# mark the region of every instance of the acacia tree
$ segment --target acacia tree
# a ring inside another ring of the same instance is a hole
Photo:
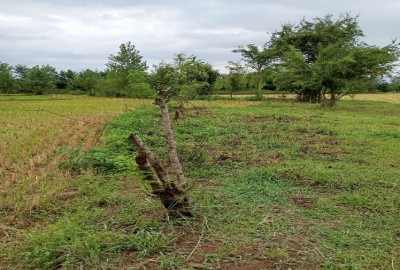
[[[242,55],[242,59],[245,63],[247,67],[251,69],[254,73],[256,82],[255,81],[256,89],[256,93],[257,97],[262,98],[263,94],[262,93],[262,89],[264,85],[263,78],[263,73],[267,71],[273,64],[274,54],[272,50],[265,46],[261,47],[257,46],[253,44],[250,44],[245,46],[241,45],[236,49],[232,51],[235,53],[239,53]]]
[[[324,105],[332,106],[343,96],[351,93],[357,91],[358,87],[363,85],[363,81],[372,81],[377,82],[377,79],[381,78],[393,69],[394,62],[397,58],[397,48],[391,45],[380,48],[372,46],[368,46],[350,47],[343,44],[334,44],[321,51],[318,60],[314,63],[314,68],[316,75],[320,82],[323,101]],[[325,97],[328,93],[329,98]]]
[[[158,196],[161,202],[168,211],[169,215],[173,217],[191,216],[190,205],[188,192],[188,184],[183,172],[182,166],[177,153],[175,140],[173,135],[169,113],[168,104],[172,97],[176,96],[179,92],[181,86],[179,76],[180,78],[179,70],[175,67],[169,64],[162,63],[155,67],[155,70],[150,78],[150,84],[157,93],[157,97],[154,104],[158,105],[161,111],[161,120],[164,130],[168,153],[168,162],[164,163],[142,142],[137,134],[131,134],[128,139],[134,144],[138,151],[138,155],[135,160],[138,166],[144,173],[145,180],[149,181],[154,194]]]
[[[358,25],[357,17],[352,17],[348,14],[343,14],[335,21],[331,15],[309,21],[304,19],[297,25],[289,24],[283,25],[282,30],[274,33],[268,43],[269,48],[277,54],[278,69],[274,82],[279,89],[290,90],[297,92],[301,101],[321,102],[325,105],[333,106],[338,99],[354,90],[365,81],[378,79],[387,74],[392,70],[399,55],[398,45],[394,43],[384,47],[371,46],[359,40],[364,35]]]
[[[226,87],[229,91],[231,98],[233,97],[233,92],[240,91],[238,90],[242,89],[244,84],[246,71],[241,62],[234,62],[230,61],[228,66],[225,67],[229,70],[229,74],[225,77],[226,83]]]

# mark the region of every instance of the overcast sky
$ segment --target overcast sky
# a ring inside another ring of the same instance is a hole
[[[149,0],[145,1],[125,0],[96,1],[78,0],[0,0],[0,61],[12,64],[25,64],[29,66],[49,64],[60,70],[72,69],[78,71],[88,68],[103,70],[110,54],[116,54],[120,44],[129,41],[133,43],[150,66],[163,60],[170,61],[175,54],[182,52],[195,55],[221,69],[231,60],[238,60],[240,56],[230,52],[240,44],[264,44],[268,38],[268,33],[280,29],[282,23],[289,22],[296,23],[304,17],[310,19],[323,16],[329,13],[336,15],[348,11],[354,16],[359,15],[359,23],[366,36],[364,40],[370,44],[383,46],[391,42],[393,38],[400,37],[400,0],[263,0],[230,0],[208,1]]]

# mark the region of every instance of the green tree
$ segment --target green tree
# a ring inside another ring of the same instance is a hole
[[[57,89],[64,90],[75,90],[72,88],[74,88],[73,84],[75,79],[77,75],[77,73],[69,69],[70,70],[64,71],[60,71],[57,75],[57,81],[56,83]]]
[[[242,59],[245,63],[247,67],[251,69],[254,74],[255,83],[256,89],[256,93],[257,97],[261,98],[263,97],[262,90],[265,83],[263,79],[265,77],[264,73],[269,71],[272,66],[275,54],[270,48],[266,46],[260,47],[253,44],[250,44],[245,46],[241,45],[236,49],[232,51],[235,53],[239,53],[242,55]]]
[[[298,25],[288,24],[284,25],[281,31],[275,32],[268,43],[270,50],[277,54],[278,69],[275,79],[275,83],[279,89],[296,91],[302,101],[322,102],[326,105],[331,106],[344,95],[357,91],[357,86],[361,86],[366,81],[376,81],[389,73],[394,67],[399,55],[399,46],[393,43],[384,47],[371,46],[359,40],[364,34],[358,26],[357,17],[351,17],[348,13],[340,16],[338,20],[334,20],[332,15],[328,15],[322,18],[317,18],[311,21],[303,19]]]
[[[24,84],[27,89],[31,92],[38,94],[43,94],[47,91],[55,90],[56,86],[57,78],[57,73],[54,67],[47,65],[40,66],[35,66],[29,69],[24,80]]]
[[[397,76],[393,78],[390,84],[390,90],[396,92],[400,92],[400,77]]]
[[[16,80],[16,91],[24,93],[25,92],[29,92],[29,91],[26,87],[26,77],[29,70],[29,69],[26,65],[18,64],[14,66],[14,77]]]
[[[128,42],[120,45],[119,48],[119,52],[115,55],[111,54],[108,59],[110,59],[106,65],[109,70],[128,71],[133,69],[146,70],[147,66],[146,61],[143,61],[139,51],[135,47],[129,40]]]
[[[103,79],[101,73],[97,71],[94,71],[90,69],[85,69],[87,70],[82,71],[75,77],[73,82],[72,83],[74,89],[82,91],[87,92],[92,96],[96,95],[99,89],[101,83]]]
[[[211,65],[200,60],[194,55],[186,56],[183,52],[175,56],[174,62],[172,66],[175,70],[174,72],[177,78],[179,86],[179,94],[188,98],[195,98],[196,96],[207,95],[211,94],[214,85],[219,75],[218,71],[213,69]]]
[[[230,94],[231,98],[233,97],[233,93],[238,91],[244,88],[246,84],[246,78],[245,76],[246,72],[245,68],[242,64],[241,62],[234,62],[230,61],[229,66],[225,67],[229,70],[229,74],[225,77],[226,82],[225,84],[225,88],[228,89]]]
[[[1,63],[0,61],[0,93],[13,93],[14,91],[15,84],[15,80],[13,76],[13,67],[6,63]]]
[[[119,46],[119,52],[115,55],[111,54],[108,59],[106,75],[106,79],[104,83],[104,92],[109,95],[118,96],[130,96],[130,89],[128,76],[132,70],[140,70],[145,71],[147,68],[146,61],[143,61],[142,56],[138,54],[140,53],[130,41]]]
[[[168,63],[162,62],[159,64],[154,66],[154,70],[147,79],[150,85],[154,90],[165,98],[166,102],[175,97],[179,95],[180,89],[181,80],[180,79],[180,75],[175,66]]]
[[[14,66],[14,70],[15,76],[17,80],[21,80],[25,78],[27,74],[29,69],[26,65],[18,64]]]
[[[135,69],[131,70],[128,76],[128,80],[130,89],[130,97],[137,98],[150,98],[155,96],[155,91],[153,90],[148,82],[148,76],[146,72],[142,70],[138,69]]]

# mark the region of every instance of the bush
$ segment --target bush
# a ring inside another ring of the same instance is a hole
[[[136,166],[134,161],[134,157],[124,155],[120,155],[112,150],[108,148],[95,148],[86,152],[84,149],[78,148],[74,148],[72,149],[67,149],[63,150],[64,153],[70,155],[70,158],[60,164],[60,168],[66,169],[74,173],[79,173],[84,170],[90,169],[91,168],[102,174],[117,173],[133,170]]]

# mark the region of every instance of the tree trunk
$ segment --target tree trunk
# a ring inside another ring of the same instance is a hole
[[[164,128],[165,136],[167,143],[168,152],[170,165],[172,169],[176,176],[177,182],[177,187],[183,190],[185,190],[188,186],[185,176],[184,176],[182,167],[177,153],[175,141],[173,136],[171,124],[168,107],[166,103],[166,99],[161,97],[156,100],[157,105],[160,107],[162,115],[162,123]]]
[[[260,99],[264,98],[263,97],[263,94],[261,84],[261,70],[258,70],[257,73],[257,79],[256,86],[257,88],[256,93],[256,97]]]
[[[151,152],[148,148],[140,139],[137,135],[133,134],[131,134],[128,139],[135,145],[139,152],[139,156],[135,159],[137,163],[137,158],[141,155],[145,157],[147,162],[148,160],[150,164],[150,165],[154,170],[158,178],[162,183],[164,185],[167,178],[168,178],[167,173],[167,172],[158,157]]]
[[[160,201],[167,210],[170,217],[177,218],[188,216],[193,216],[189,209],[190,203],[186,191],[176,186],[174,182],[170,181],[166,170],[157,156],[153,154],[137,135],[131,134],[128,139],[133,143],[138,150],[138,156],[135,158],[139,168],[143,173],[144,180],[149,182],[152,188],[153,194],[159,197]]]
[[[146,157],[146,153],[140,152],[139,153],[135,160],[137,164],[139,169],[143,172],[143,180],[148,181],[152,188],[153,193],[156,194],[164,190],[164,186],[162,181],[159,178],[155,172],[153,168],[148,162]]]
[[[330,98],[329,106],[332,107],[335,105],[336,101],[336,96],[334,91],[332,90],[331,89]]]

